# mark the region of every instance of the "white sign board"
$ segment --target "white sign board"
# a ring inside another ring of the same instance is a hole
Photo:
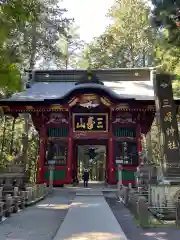
[[[50,165],[54,165],[56,161],[54,160],[48,160],[48,164]]]
[[[116,160],[116,164],[122,164],[122,160]]]

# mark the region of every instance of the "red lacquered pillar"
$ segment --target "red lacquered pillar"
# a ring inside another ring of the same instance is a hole
[[[68,141],[68,154],[67,169],[67,179],[69,183],[71,182],[72,178],[72,138],[73,137],[69,136]]]
[[[38,170],[37,183],[39,183],[39,184],[44,182],[44,176],[43,178],[44,173],[44,169],[45,153],[45,148],[46,132],[46,127],[43,125],[40,130],[40,154],[38,162]]]
[[[109,162],[108,167],[108,183],[110,184],[114,182],[115,181],[115,177],[114,160],[114,147],[113,140],[112,123],[112,109],[110,109],[109,124],[109,130],[108,147],[108,164]]]
[[[72,150],[73,145],[72,136],[73,136],[72,125],[72,120],[71,115],[72,117],[71,111],[69,108],[69,130],[68,145],[67,163],[67,181],[70,183],[72,179],[72,151],[73,149]]]

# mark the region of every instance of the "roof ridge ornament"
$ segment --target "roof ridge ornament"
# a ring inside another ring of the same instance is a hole
[[[92,80],[92,71],[89,67],[87,70],[87,74],[88,76],[87,75],[88,80]]]
[[[89,68],[88,68],[86,72],[85,73],[77,83],[75,83],[75,85],[86,84],[92,83],[93,84],[97,84],[104,85],[104,83],[98,79],[100,78],[97,77],[97,73],[96,75],[95,72]]]
[[[94,108],[100,105],[96,103],[95,102],[94,104],[92,100],[87,101],[89,102],[83,103],[78,104],[82,107],[90,109],[90,108]]]

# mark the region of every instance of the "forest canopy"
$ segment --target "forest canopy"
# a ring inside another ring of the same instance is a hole
[[[153,0],[151,5],[149,1],[141,0],[116,0],[112,7],[108,11],[107,17],[110,23],[102,34],[93,39],[89,44],[85,43],[80,37],[78,31],[78,26],[74,23],[74,19],[65,17],[67,10],[62,7],[60,1],[56,0],[11,0],[7,1],[0,1],[0,94],[1,98],[10,96],[14,92],[21,91],[23,88],[22,76],[24,69],[33,69],[37,67],[43,69],[53,69],[53,67],[61,69],[76,68],[90,68],[95,69],[100,68],[145,67],[160,66],[163,70],[177,75],[180,81],[180,23],[179,25],[180,4],[180,0],[165,0],[163,1]],[[0,165],[4,166],[6,162],[11,160],[14,148],[23,154],[26,160],[32,159],[27,163],[35,168],[38,155],[38,134],[34,129],[31,119],[26,115],[22,115],[15,118],[7,116],[2,117],[0,140],[1,156]],[[152,128],[152,138],[153,152],[154,156],[159,156],[158,137],[158,131],[155,122]],[[177,80],[173,85],[174,91],[174,95],[180,97],[180,84]]]

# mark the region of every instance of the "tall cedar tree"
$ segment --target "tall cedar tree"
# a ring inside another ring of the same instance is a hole
[[[152,2],[154,6],[153,15],[154,23],[155,23],[157,27],[164,28],[168,30],[167,41],[168,43],[173,45],[177,47],[180,47],[180,29],[178,26],[178,22],[177,22],[179,18],[178,17],[180,13],[180,0],[165,0],[161,1],[157,0],[152,0]]]

